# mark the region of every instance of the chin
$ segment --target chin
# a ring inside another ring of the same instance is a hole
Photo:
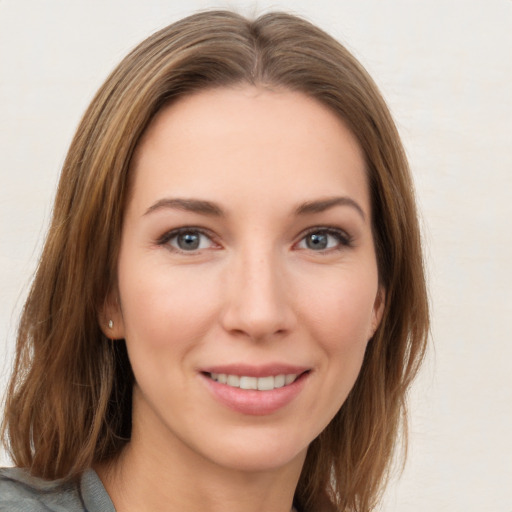
[[[218,461],[218,465],[243,473],[265,473],[281,470],[287,466],[294,467],[302,467],[308,449],[306,448],[297,453],[287,452],[280,453],[273,450],[267,450],[263,449],[247,451],[239,451],[231,455],[223,454]]]
[[[218,439],[214,446],[206,448],[211,454],[208,458],[220,466],[243,472],[266,472],[280,469],[286,466],[302,466],[306,455],[309,444],[303,437],[297,438],[289,433],[270,432],[266,429],[262,432],[255,432],[254,428],[245,428],[253,432],[246,432],[241,436],[234,432],[226,439]]]

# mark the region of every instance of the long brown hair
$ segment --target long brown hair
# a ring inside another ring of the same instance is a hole
[[[387,293],[383,320],[369,344],[360,375],[340,411],[317,439],[311,443],[296,492],[296,501],[303,510],[312,510],[325,497],[340,511],[370,511],[375,504],[389,467],[398,433],[406,418],[406,392],[424,355],[428,330],[428,307],[417,215],[409,170],[398,133],[379,91],[364,69],[344,47],[312,24],[288,14],[272,13],[251,21],[231,12],[213,11],[193,15],[152,35],[132,51],[113,72],[92,101],[79,126],[63,166],[50,228],[39,266],[20,321],[14,371],[8,391],[4,424],[4,441],[16,465],[29,468],[32,474],[48,479],[74,477],[93,464],[116,456],[130,437],[132,374],[123,341],[113,343],[103,335],[98,319],[109,291],[116,287],[116,269],[123,214],[129,190],[129,168],[134,149],[155,113],[164,105],[193,91],[242,83],[291,89],[317,99],[344,120],[359,142],[365,156],[372,203],[372,222],[380,280]]]

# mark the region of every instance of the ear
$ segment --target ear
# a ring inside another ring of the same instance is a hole
[[[107,296],[101,310],[98,315],[99,326],[106,337],[112,340],[125,338],[125,333],[124,322],[117,292],[112,291]]]
[[[383,286],[379,286],[375,299],[373,307],[371,324],[370,326],[369,339],[371,339],[379,326],[382,319],[385,307],[386,297],[386,292]]]

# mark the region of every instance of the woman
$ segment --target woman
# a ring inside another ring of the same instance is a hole
[[[403,149],[386,105],[366,72],[340,44],[312,25],[290,15],[275,13],[250,21],[230,12],[206,12],[184,19],[151,36],[128,55],[103,85],[80,123],[63,168],[48,237],[19,328],[16,364],[6,403],[4,439],[18,469],[3,469],[0,485],[0,504],[7,510],[79,510],[170,510],[367,511],[373,509],[387,472],[405,412],[405,394],[424,353],[429,321],[419,233],[411,182]]]

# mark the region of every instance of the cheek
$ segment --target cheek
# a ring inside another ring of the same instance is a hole
[[[157,262],[153,265],[148,264],[134,272],[130,271],[136,266],[130,261],[121,261],[119,271],[121,306],[124,320],[126,343],[136,342],[151,346],[155,349],[177,348],[201,336],[215,317],[216,304],[215,299],[219,295],[215,292],[216,284],[210,279],[203,279],[200,272],[193,272],[191,268],[175,269],[171,272],[168,266]]]
[[[136,381],[146,400],[152,403],[155,410],[159,408],[158,404],[175,399],[168,396],[166,390],[173,389],[178,391],[178,395],[190,396],[190,381],[183,378],[183,371],[189,368],[187,362],[195,351],[200,350],[205,333],[209,330],[215,317],[215,304],[211,286],[198,274],[183,268],[177,271],[160,262],[148,263],[136,267],[133,261],[120,261],[119,270],[119,289],[127,349]]]
[[[369,337],[373,314],[373,307],[377,286],[373,280],[356,279],[353,274],[348,277],[335,279],[325,282],[321,290],[311,291],[305,296],[302,304],[303,318],[303,325],[308,329],[309,339],[313,341],[318,355],[316,373],[320,389],[316,396],[314,408],[310,413],[318,419],[318,433],[326,427],[342,406],[356,381],[360,372]]]
[[[363,351],[370,336],[372,323],[374,316],[374,307],[377,290],[377,278],[372,271],[357,273],[356,272],[340,275],[323,282],[323,286],[309,287],[308,293],[304,297],[301,308],[304,313],[309,319],[308,323],[313,331],[314,337],[322,342],[327,350],[335,352],[354,349],[362,347]]]

